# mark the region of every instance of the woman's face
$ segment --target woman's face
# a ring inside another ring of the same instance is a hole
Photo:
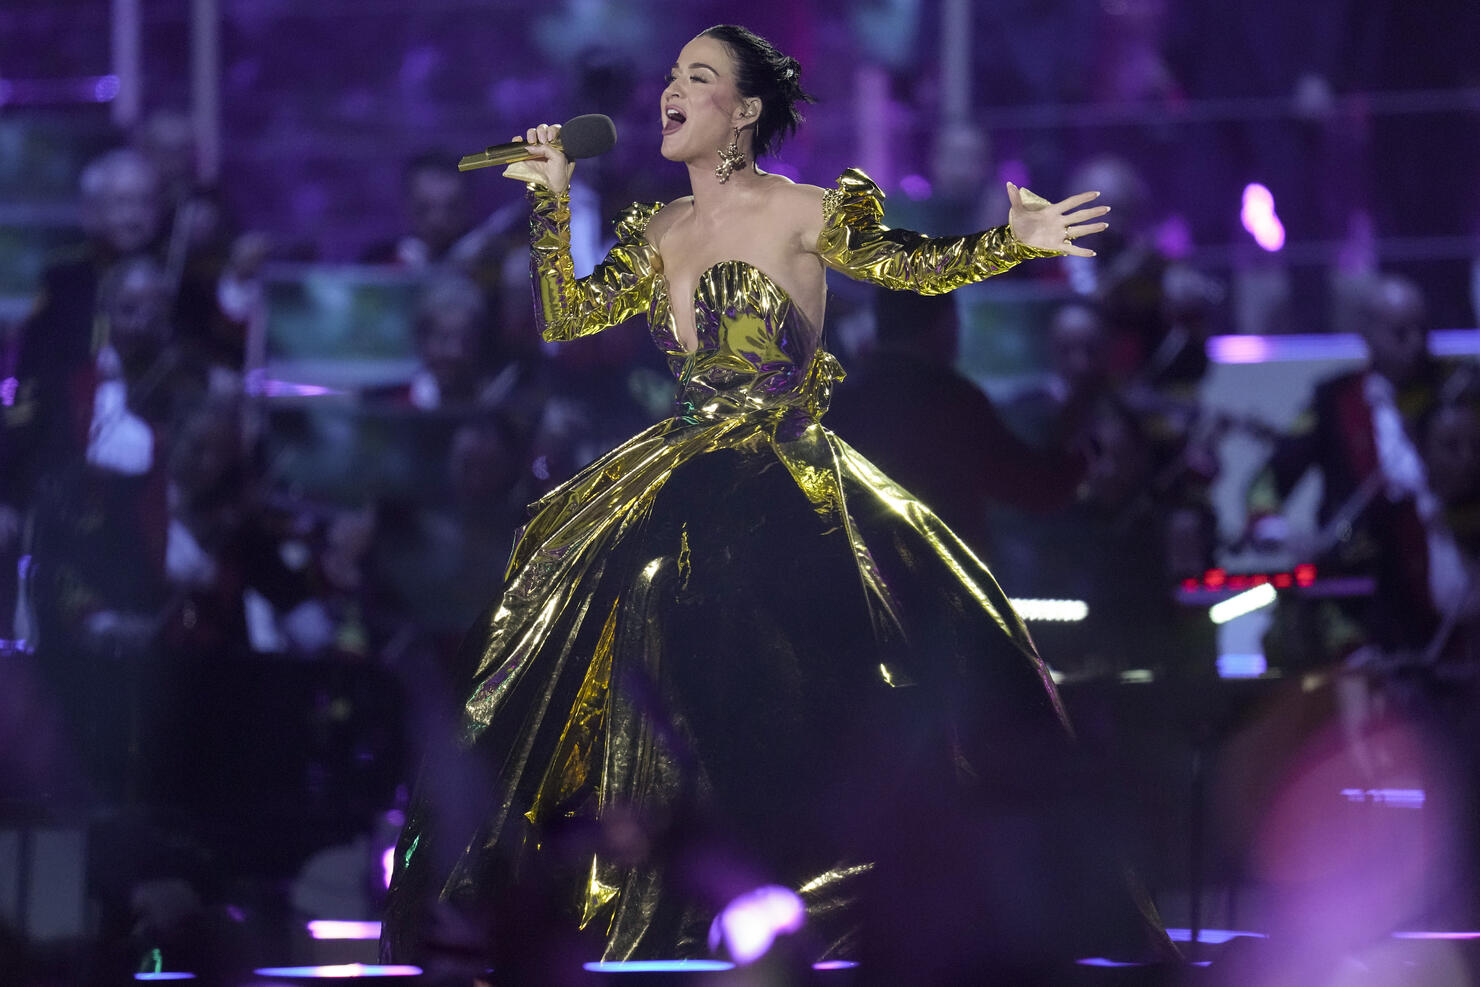
[[[736,88],[734,61],[727,47],[715,38],[700,36],[685,44],[669,74],[669,81],[662,94],[660,107],[662,131],[661,153],[668,160],[686,162],[706,156],[713,156],[719,148],[728,145],[733,135],[733,128],[755,120],[755,115],[741,117],[747,105],[756,102],[743,100]]]

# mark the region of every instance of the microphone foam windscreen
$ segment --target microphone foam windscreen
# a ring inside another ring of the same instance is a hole
[[[572,118],[562,125],[559,136],[561,145],[567,158],[574,159],[594,157],[610,150],[615,144],[617,137],[614,123],[608,116],[601,114],[584,114]]]

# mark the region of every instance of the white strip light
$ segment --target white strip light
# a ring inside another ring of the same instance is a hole
[[[1219,677],[1224,679],[1237,678],[1257,678],[1269,671],[1265,654],[1257,653],[1229,653],[1218,656],[1216,664]]]
[[[1209,616],[1214,624],[1222,624],[1260,609],[1275,602],[1277,595],[1275,588],[1268,582],[1213,605],[1209,610]]]
[[[1341,794],[1350,803],[1368,803],[1392,808],[1407,809],[1422,809],[1426,801],[1426,792],[1422,789],[1408,789],[1386,788],[1363,789],[1351,788],[1341,790]]]
[[[369,940],[381,938],[381,923],[372,921],[312,920],[306,924],[311,937],[316,940]]]
[[[1088,614],[1088,604],[1081,600],[1041,599],[1022,599],[1014,598],[1009,601],[1016,612],[1026,621],[1079,622],[1085,620]]]

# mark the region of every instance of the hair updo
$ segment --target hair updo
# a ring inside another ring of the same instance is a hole
[[[754,128],[752,147],[755,155],[774,155],[784,139],[794,133],[803,118],[797,104],[816,101],[800,85],[800,65],[796,59],[783,54],[769,42],[744,27],[725,24],[712,27],[702,32],[700,36],[713,38],[724,44],[733,58],[736,68],[735,86],[743,98],[760,98],[763,108]]]

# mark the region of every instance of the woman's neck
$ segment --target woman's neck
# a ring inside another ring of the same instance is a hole
[[[753,162],[748,162],[744,169],[734,171],[724,183],[716,176],[713,162],[688,162],[691,191],[696,216],[703,218],[725,211],[746,197],[746,193],[758,186],[763,176],[756,168]]]

